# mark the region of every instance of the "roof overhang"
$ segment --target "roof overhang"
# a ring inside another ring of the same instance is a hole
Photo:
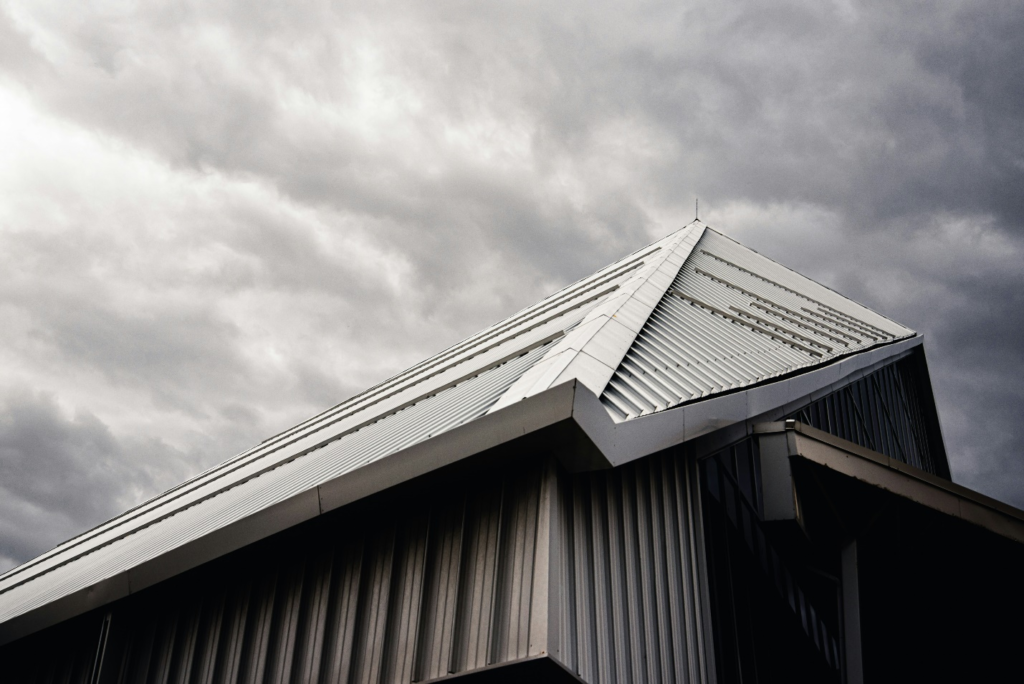
[[[801,486],[794,474],[794,465],[823,468],[843,478],[832,478],[832,489],[847,488],[849,484],[840,484],[843,479],[855,481],[896,497],[1019,543],[1024,543],[1024,512],[972,490],[793,420],[755,425],[754,432],[760,435],[761,462],[766,520],[795,520],[804,526]],[[843,503],[840,491],[829,491],[831,513],[839,516],[843,534],[854,536],[858,527],[874,522],[877,512],[864,494],[847,497],[849,505]],[[821,489],[822,478],[813,477],[805,486]]]

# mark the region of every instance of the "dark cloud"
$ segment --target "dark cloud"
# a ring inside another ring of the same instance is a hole
[[[0,4],[0,330],[0,384],[35,388],[5,400],[23,441],[52,429],[67,437],[65,453],[124,473],[125,490],[148,496],[165,484],[152,465],[167,457],[191,473],[435,352],[690,220],[695,194],[712,226],[926,334],[933,378],[957,479],[1003,499],[1024,506],[1022,318],[1024,235],[1024,8],[1017,2],[951,3],[640,3],[294,3],[285,8],[223,1],[114,8],[38,1]],[[25,479],[26,494],[0,515],[11,530],[36,520],[56,538],[71,533],[75,516],[44,505]],[[130,499],[95,486],[94,518]],[[34,551],[20,541],[7,555],[21,561]]]
[[[54,397],[25,390],[13,390],[0,399],[0,566],[7,567],[35,556],[71,536],[112,517],[154,491],[174,484],[190,472],[191,466],[182,454],[155,438],[132,439],[125,442],[118,440],[104,423],[91,413],[79,413],[70,417],[58,406]],[[146,459],[132,459],[133,453],[145,453]]]

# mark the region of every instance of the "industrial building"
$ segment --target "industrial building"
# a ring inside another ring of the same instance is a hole
[[[1017,668],[1024,561],[1024,513],[953,483],[932,393],[921,336],[695,221],[527,309],[0,576],[0,679],[14,682],[123,683],[332,682],[582,682],[586,683],[972,681]]]

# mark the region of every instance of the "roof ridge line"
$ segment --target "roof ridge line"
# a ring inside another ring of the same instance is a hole
[[[618,291],[592,310],[573,331],[551,348],[544,357],[512,385],[490,409],[491,413],[571,379],[576,379],[599,397],[650,316],[670,288],[678,273],[703,234],[706,226],[697,220],[671,233],[655,243],[664,247],[628,280],[620,285]]]

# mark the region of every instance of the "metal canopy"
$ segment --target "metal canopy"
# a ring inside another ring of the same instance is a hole
[[[761,437],[762,468],[765,493],[765,514],[767,519],[795,519],[799,512],[795,509],[790,459],[801,459],[906,500],[1019,543],[1024,543],[1024,512],[962,486],[794,420],[756,425],[753,430]]]
[[[416,454],[418,448],[459,432],[445,459],[468,457],[469,444],[492,446],[554,421],[537,413],[557,404],[588,435],[608,465],[616,465],[727,424],[760,415],[822,388],[904,349],[890,344],[914,333],[694,222],[394,377],[242,453],[127,512],[0,576],[0,643],[128,594],[324,511],[324,491],[335,491],[358,472],[381,463],[390,474],[372,486],[382,488],[444,464],[439,459],[387,469],[388,456]],[[247,529],[235,544],[213,543],[231,529]],[[361,485],[330,506],[370,493],[373,487]],[[739,407],[732,389],[754,387]],[[188,546],[188,561],[163,562]],[[701,411],[665,410],[700,401]],[[565,400],[550,401],[567,384],[573,388]],[[788,378],[765,388],[764,381],[782,376]],[[791,378],[795,371],[805,375],[802,384]]]

